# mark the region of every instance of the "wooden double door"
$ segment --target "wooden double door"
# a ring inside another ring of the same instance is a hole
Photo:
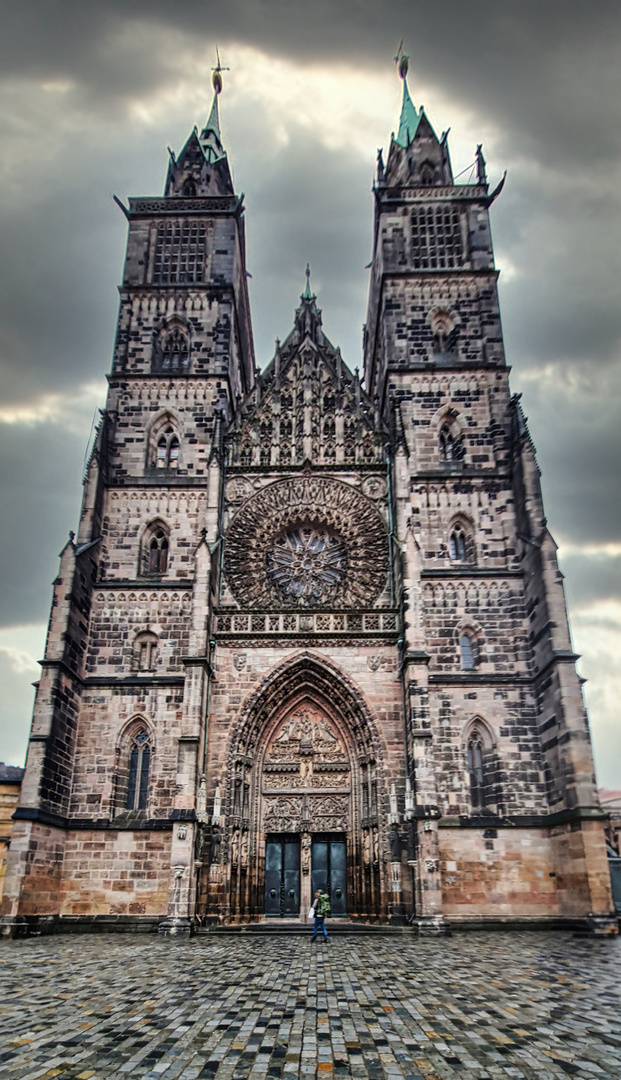
[[[299,917],[301,904],[301,847],[299,834],[274,834],[267,837],[265,860],[265,916],[270,917]],[[317,889],[327,892],[330,897],[332,916],[345,916],[347,912],[347,872],[346,837],[340,834],[318,834],[311,837],[310,866],[311,898]]]

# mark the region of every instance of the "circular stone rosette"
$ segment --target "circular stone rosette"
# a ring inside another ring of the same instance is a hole
[[[235,598],[245,607],[314,607],[371,605],[387,585],[388,551],[386,528],[375,506],[356,489],[332,479],[320,477],[302,477],[283,480],[269,485],[245,502],[234,517],[226,534],[224,559],[225,575]]]

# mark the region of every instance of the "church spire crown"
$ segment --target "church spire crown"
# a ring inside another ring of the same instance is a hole
[[[171,156],[166,186],[166,195],[196,196],[233,194],[233,186],[228,163],[227,155],[222,143],[218,99],[223,87],[222,72],[229,69],[221,66],[219,54],[216,48],[217,64],[212,69],[212,82],[214,93],[208,118],[200,134],[195,126],[178,159]]]

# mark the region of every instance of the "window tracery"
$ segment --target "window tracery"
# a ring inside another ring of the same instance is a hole
[[[142,573],[149,576],[163,575],[168,568],[169,556],[169,532],[162,522],[156,522],[149,526],[144,535],[142,550]]]
[[[466,749],[467,761],[467,766],[469,785],[470,802],[472,809],[482,809],[486,806],[485,775],[485,748],[482,733],[475,727],[468,740]]]
[[[357,606],[374,601],[385,585],[387,570],[387,539],[384,524],[375,506],[354,488],[328,477],[308,476],[278,481],[263,488],[240,508],[229,526],[225,540],[224,562],[226,579],[233,593],[246,606],[310,606],[336,603]]]
[[[462,522],[456,521],[451,528],[449,538],[449,555],[452,562],[472,562],[473,546],[471,535]]]
[[[114,782],[114,805],[116,814],[147,809],[149,798],[149,789],[153,744],[149,725],[139,716],[133,720],[126,729],[117,748],[117,764]]]

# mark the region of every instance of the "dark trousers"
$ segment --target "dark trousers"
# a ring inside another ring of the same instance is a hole
[[[322,931],[325,939],[327,940],[327,931],[325,925],[324,916],[315,915],[314,922],[314,929],[312,937],[312,941],[316,940],[317,935],[320,929]]]

